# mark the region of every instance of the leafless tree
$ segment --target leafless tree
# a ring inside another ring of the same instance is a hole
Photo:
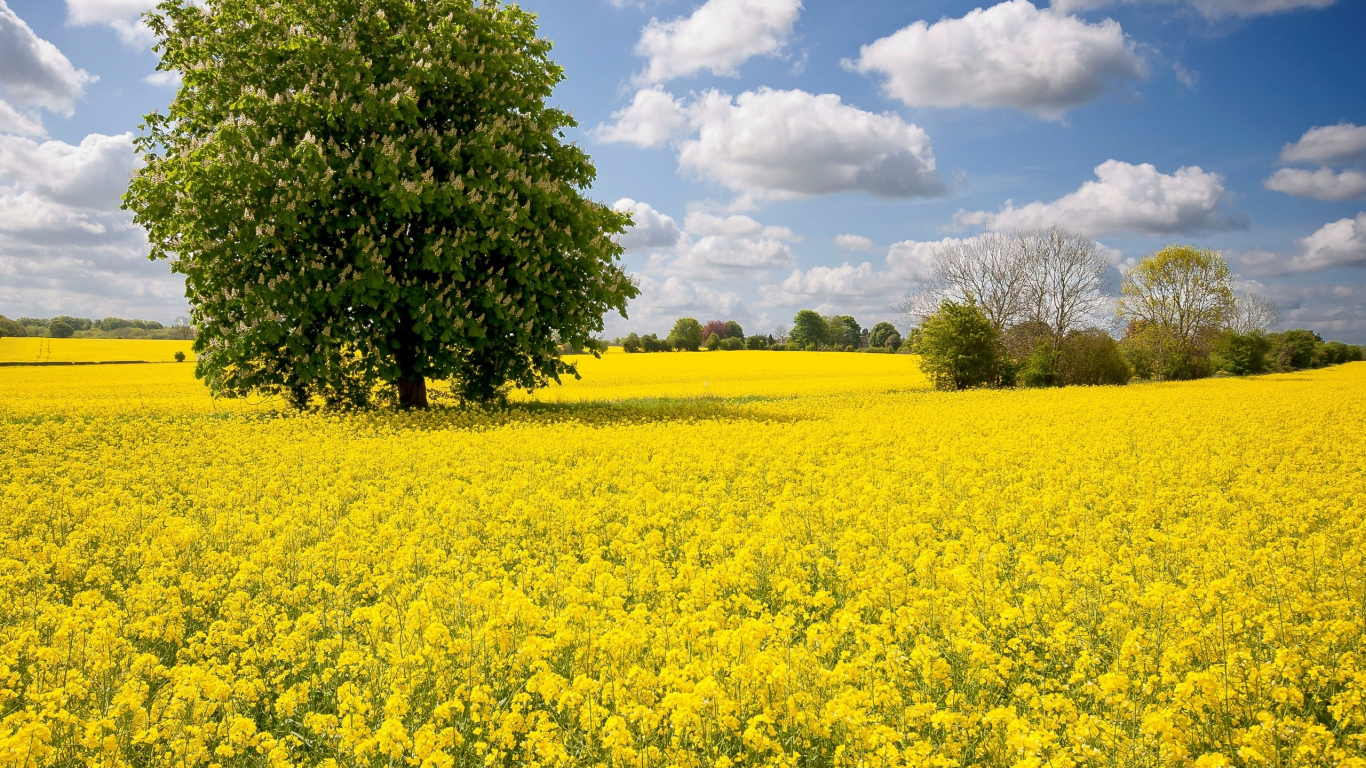
[[[930,274],[916,286],[897,309],[914,324],[936,311],[942,300],[974,301],[999,332],[1025,317],[1029,309],[1027,290],[1029,265],[1026,251],[1019,236],[1014,234],[988,232],[974,237],[941,246],[933,253],[933,262]]]
[[[1110,264],[1101,253],[1095,242],[1081,235],[1054,227],[1022,232],[1014,235],[1024,252],[1023,259],[1026,265],[1023,292],[1027,304],[1025,319],[1047,325],[1053,335],[1053,348],[1056,352],[1069,332],[1090,324],[1090,320],[1104,304]]]
[[[1232,313],[1228,322],[1228,329],[1238,334],[1266,333],[1281,320],[1280,313],[1275,303],[1269,299],[1257,294],[1250,293],[1236,297]]]
[[[775,328],[774,335],[776,343],[787,343],[788,327],[784,324],[780,324]]]

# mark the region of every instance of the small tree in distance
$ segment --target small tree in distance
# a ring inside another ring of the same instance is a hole
[[[873,326],[869,335],[869,345],[872,347],[896,349],[900,347],[902,339],[901,334],[890,322],[882,321]]]
[[[53,338],[71,338],[74,334],[74,328],[62,319],[53,319],[48,326],[48,335]]]
[[[317,397],[336,405],[364,405],[380,382],[394,387],[402,406],[426,407],[426,379],[452,379],[455,393],[473,402],[497,399],[508,386],[533,388],[577,371],[557,353],[560,344],[588,350],[607,310],[623,311],[638,291],[619,266],[621,247],[612,237],[625,231],[629,218],[583,196],[596,174],[588,155],[563,137],[575,120],[545,103],[564,74],[549,58],[551,43],[537,36],[535,17],[514,5],[468,0],[368,0],[346,3],[299,0],[215,0],[205,10],[189,0],[166,0],[146,20],[158,39],[159,69],[181,73],[184,82],[166,114],[148,114],[138,145],[144,160],[123,201],[149,235],[151,259],[172,259],[172,270],[185,275],[199,357],[196,373],[218,394],[282,393],[301,408]]]
[[[702,325],[694,318],[687,317],[677,320],[667,339],[675,350],[698,351],[701,347],[705,339]]]
[[[788,344],[797,349],[805,349],[818,346],[827,343],[828,333],[826,321],[816,312],[812,310],[800,310],[795,316],[792,328],[788,333]]]
[[[948,299],[943,300],[938,311],[924,319],[917,334],[915,351],[921,355],[920,367],[938,390],[961,390],[993,383],[997,374],[997,347],[998,337],[995,325],[970,297],[966,302],[959,303]]]

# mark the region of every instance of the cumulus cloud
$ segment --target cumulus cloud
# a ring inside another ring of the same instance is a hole
[[[861,48],[858,59],[844,64],[855,72],[883,75],[885,93],[911,106],[959,106],[1016,108],[1053,120],[1061,119],[1068,110],[1094,100],[1123,82],[1145,78],[1146,65],[1118,23],[1108,19],[1094,24],[1060,13],[1039,9],[1026,0],[1010,0],[990,8],[973,10],[960,19],[945,18],[931,25],[922,20]]]
[[[872,250],[874,244],[872,240],[864,236],[852,234],[840,234],[835,237],[835,243],[840,249],[850,251],[863,251]]]
[[[1337,173],[1328,168],[1320,168],[1316,171],[1283,167],[1263,182],[1266,188],[1295,196],[1313,198],[1323,200],[1342,201],[1358,199],[1366,197],[1366,173],[1350,170]]]
[[[38,142],[15,136],[0,136],[0,302],[23,313],[132,314],[168,319],[184,312],[183,281],[171,275],[165,262],[147,262],[145,235],[119,207],[120,199],[137,161],[131,132],[117,136],[89,135],[77,146],[58,141]]]
[[[790,228],[764,225],[747,215],[720,216],[694,210],[684,221],[686,234],[677,247],[677,257],[664,268],[667,273],[690,278],[715,280],[745,276],[791,266],[795,259],[788,243],[801,240]]]
[[[124,44],[134,47],[143,47],[151,45],[155,39],[154,33],[140,20],[142,14],[155,8],[159,0],[66,0],[68,23],[77,26],[103,25],[113,29]]]
[[[1243,18],[1302,10],[1326,8],[1334,4],[1337,0],[1191,0],[1190,4],[1207,19],[1214,20],[1232,17]],[[1114,0],[1053,0],[1051,8],[1066,13],[1096,9],[1114,4]],[[1126,0],[1129,4],[1147,3],[1166,3],[1174,0]]]
[[[1094,238],[1118,231],[1158,236],[1229,230],[1244,226],[1241,220],[1223,211],[1227,196],[1221,175],[1204,171],[1197,166],[1181,167],[1173,175],[1162,174],[1151,164],[1136,165],[1109,159],[1094,169],[1098,180],[1085,182],[1078,190],[1051,202],[1037,201],[1018,207],[1009,200],[999,212],[960,211],[953,217],[957,227],[981,226],[991,229],[1021,229],[1056,225]]]
[[[699,282],[675,276],[659,279],[646,275],[635,275],[641,293],[628,306],[629,321],[614,313],[605,319],[606,331],[609,335],[623,335],[629,332],[666,334],[678,317],[690,316],[705,321],[710,318],[726,318],[749,322],[756,319],[741,296],[733,291],[717,289]],[[760,324],[767,324],[767,316],[759,316]]]
[[[733,97],[713,90],[704,94],[690,107],[691,123],[697,132],[679,144],[680,167],[733,190],[761,197],[788,199],[856,190],[887,198],[927,197],[945,194],[946,186],[936,167],[929,136],[922,129],[892,113],[877,114],[846,105],[834,94],[815,95],[799,90],[785,91],[763,88]]]
[[[647,203],[635,201],[629,198],[621,198],[612,205],[613,210],[632,214],[633,224],[619,241],[628,253],[660,248],[671,248],[677,244],[682,233],[673,218],[659,212]]]
[[[689,16],[664,22],[654,19],[645,27],[635,49],[637,54],[649,59],[646,69],[638,75],[637,82],[657,83],[707,70],[716,75],[735,76],[739,65],[752,57],[781,55],[801,9],[801,0],[709,0]]]
[[[83,96],[85,86],[98,79],[85,71],[78,69],[51,43],[38,37],[33,31],[4,1],[0,0],[0,129],[27,135],[44,135],[37,109],[44,109],[67,116],[73,114],[76,102]]]
[[[906,240],[894,244],[887,249],[884,266],[880,270],[871,261],[858,264],[844,263],[837,267],[816,266],[806,270],[794,269],[780,283],[760,286],[758,290],[765,306],[815,307],[824,312],[835,310],[887,316],[892,307],[904,299],[907,293],[916,283],[929,275],[933,252],[940,247],[964,242],[957,238],[945,238],[938,241],[922,241]]]
[[[1306,163],[1324,165],[1334,165],[1361,162],[1366,162],[1366,126],[1359,126],[1349,123],[1342,123],[1336,125],[1310,128],[1296,143],[1285,145],[1279,158],[1280,163]]]
[[[677,136],[689,121],[684,107],[659,85],[639,91],[634,96],[631,104],[612,114],[614,123],[600,125],[591,132],[598,140],[609,143],[629,143],[639,147],[661,146]]]
[[[680,169],[754,198],[793,199],[845,191],[862,191],[883,198],[930,197],[946,194],[947,186],[937,167],[929,137],[924,130],[893,113],[875,114],[842,103],[840,96],[763,88],[734,96],[710,89],[685,106],[658,87],[637,92],[631,105],[613,115],[617,122],[598,126],[593,133],[599,140],[653,147],[672,141],[678,152]]]
[[[1326,224],[1310,235],[1298,241],[1299,253],[1286,265],[1290,271],[1313,271],[1342,266],[1366,266],[1366,211],[1353,218],[1345,218]]]

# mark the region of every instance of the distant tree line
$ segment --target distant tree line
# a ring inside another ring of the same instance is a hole
[[[1218,251],[1178,245],[1164,247],[1124,273],[1118,298],[1106,291],[1110,266],[1095,243],[1079,235],[1055,228],[1011,233],[991,233],[936,250],[930,275],[901,307],[916,325],[910,335],[910,349],[922,356],[922,368],[938,388],[1126,384],[1133,379],[1184,380],[1219,374],[1242,375],[1316,367],[1363,359],[1363,348],[1325,340],[1307,329],[1272,332],[1280,317],[1273,302],[1254,294],[1235,296],[1233,272]],[[1116,316],[1126,330],[1119,340],[1095,324],[1102,308],[1113,300]]]
[[[902,347],[901,333],[889,322],[880,322],[866,330],[851,315],[825,316],[811,310],[800,310],[795,317],[790,331],[784,326],[779,326],[774,334],[746,336],[741,325],[733,320],[713,320],[703,324],[693,317],[678,318],[668,336],[661,339],[655,334],[640,335],[633,333],[611,342],[629,353],[681,351],[701,351],[772,350],[895,352]]]
[[[108,317],[97,320],[60,315],[49,319],[22,317],[14,321],[0,314],[0,337],[93,338],[188,340],[195,338],[195,330],[183,319],[178,319],[171,327],[155,321]]]

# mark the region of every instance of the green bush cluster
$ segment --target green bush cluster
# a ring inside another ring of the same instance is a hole
[[[194,338],[194,330],[187,325],[166,326],[157,321],[108,317],[101,319],[91,319],[61,315],[48,319],[24,317],[13,320],[0,314],[0,337],[100,338],[149,339],[173,339],[188,340]]]
[[[630,353],[665,351],[736,351],[740,350],[801,351],[856,351],[874,353],[895,353],[903,347],[903,340],[899,331],[889,322],[879,322],[870,329],[864,329],[853,316],[845,315],[824,317],[812,310],[800,310],[794,319],[791,331],[784,337],[777,338],[773,335],[745,335],[742,326],[734,320],[715,320],[702,324],[694,318],[679,318],[665,339],[652,344],[645,341],[654,335],[643,336],[633,333],[614,342]]]

